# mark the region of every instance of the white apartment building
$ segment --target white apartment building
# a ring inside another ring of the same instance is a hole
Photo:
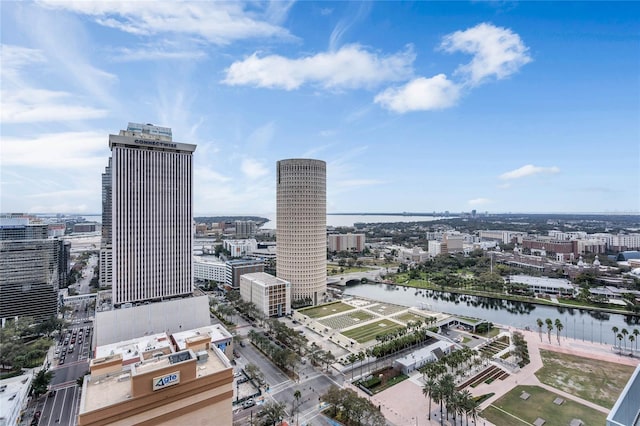
[[[521,232],[500,230],[479,230],[479,236],[481,240],[496,240],[500,241],[505,244],[511,243],[512,239],[515,238],[524,236],[525,234]]]
[[[635,233],[633,234],[614,234],[612,237],[611,245],[613,249],[618,250],[631,250],[640,249],[640,233]]]
[[[253,303],[258,309],[262,313],[267,317],[287,315],[291,313],[291,284],[284,280],[263,272],[245,274],[240,277],[240,295],[242,300]]]
[[[419,247],[408,248],[400,246],[389,246],[388,249],[392,250],[396,250],[396,258],[400,261],[406,263],[418,263],[426,261],[429,257],[429,253],[425,251]]]
[[[194,256],[193,260],[194,276],[195,279],[211,281],[221,283],[225,283],[226,273],[226,263],[214,257]]]
[[[332,234],[328,235],[328,250],[331,252],[347,251],[352,252],[362,252],[365,247],[365,234],[355,234],[349,233],[347,234]]]
[[[326,259],[327,246],[326,229],[326,165],[324,161],[309,159],[289,159],[277,161],[277,229],[276,233],[277,247],[277,276],[291,283],[292,301],[307,301],[314,305],[321,303],[326,295],[327,282]]]
[[[250,254],[257,249],[257,241],[254,239],[239,239],[237,240],[223,240],[223,248],[229,251],[231,257],[242,257],[246,256]]]
[[[442,253],[442,243],[439,241],[432,240],[428,241],[428,253],[430,257],[434,257]]]
[[[182,296],[192,293],[193,287],[192,252],[193,241],[192,228],[193,210],[192,195],[192,156],[196,145],[173,142],[170,129],[158,126],[129,123],[127,130],[122,130],[119,135],[109,135],[109,144],[111,151],[110,177],[103,185],[110,185],[111,197],[112,285],[113,305]]]

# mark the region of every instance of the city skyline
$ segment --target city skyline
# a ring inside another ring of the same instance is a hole
[[[194,161],[194,214],[268,214],[276,211],[275,163],[282,158],[313,157],[327,162],[327,212],[445,211],[516,212],[640,212],[640,161],[638,28],[640,7],[637,3],[505,3],[499,2],[337,3],[249,3],[197,2],[181,8],[164,2],[137,4],[38,1],[2,4],[2,211],[98,213],[101,205],[101,174],[109,156],[106,135],[129,120],[171,127],[176,139],[199,145]]]

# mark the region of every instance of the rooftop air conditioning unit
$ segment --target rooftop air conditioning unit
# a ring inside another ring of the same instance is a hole
[[[202,363],[207,361],[208,359],[208,352],[203,350],[196,353],[197,358],[197,362]]]

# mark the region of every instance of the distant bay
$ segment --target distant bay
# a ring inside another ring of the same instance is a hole
[[[442,219],[445,217],[434,216],[410,215],[388,215],[366,214],[327,214],[327,226],[338,227],[353,227],[355,223],[397,223],[420,222],[427,222]],[[272,214],[256,214],[254,215],[270,219],[262,227],[262,229],[276,229],[276,216],[273,212]],[[102,219],[100,215],[84,215],[83,217],[88,221],[101,223]]]

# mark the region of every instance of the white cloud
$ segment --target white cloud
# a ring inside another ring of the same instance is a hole
[[[219,183],[229,182],[232,179],[219,173],[209,167],[200,165],[196,165],[194,168],[194,180],[199,182],[206,186],[213,185]]]
[[[25,79],[39,67],[49,66],[46,56],[42,50],[3,44],[1,48],[2,56],[1,76],[3,83],[0,93],[2,100],[2,109],[0,113],[0,122],[5,123],[24,123],[62,121],[72,121],[105,117],[109,112],[105,109],[92,107],[78,97],[68,92],[37,88]]]
[[[249,158],[244,158],[241,163],[241,171],[250,179],[254,179],[259,178],[268,174],[269,170],[265,167],[263,163],[257,160]]]
[[[263,7],[264,3],[225,2],[215,1],[184,2],[156,1],[78,1],[40,0],[40,4],[52,8],[61,9],[94,17],[96,22],[101,25],[137,35],[155,35],[163,33],[194,35],[214,44],[225,45],[233,41],[250,38],[267,37],[290,37],[289,32],[277,24],[284,19],[292,3],[284,3],[280,5]]]
[[[118,62],[153,61],[180,60],[198,60],[206,58],[206,53],[200,50],[186,49],[169,49],[159,46],[145,46],[133,49],[125,47],[116,49],[114,53],[111,57],[113,61]]]
[[[5,123],[19,123],[65,121],[101,118],[108,114],[108,110],[85,106],[69,104],[77,102],[70,93],[40,89],[23,88],[14,90],[2,90],[2,109],[0,113],[0,122]]]
[[[490,199],[486,198],[476,198],[468,201],[468,204],[472,206],[479,206],[489,204],[492,202]]]
[[[0,47],[0,52],[2,63],[0,70],[2,73],[3,80],[6,78],[16,78],[18,75],[18,71],[25,66],[35,63],[41,63],[46,61],[45,55],[40,50],[13,45],[1,44]]]
[[[374,87],[384,82],[404,80],[412,75],[412,64],[415,59],[413,48],[409,45],[405,51],[386,56],[380,56],[367,50],[360,45],[352,44],[343,47],[336,51],[322,53],[297,59],[291,59],[277,55],[261,57],[256,53],[241,61],[235,62],[226,70],[226,76],[223,82],[229,85],[249,85],[260,87],[290,90],[298,89],[305,84],[316,84],[325,89],[362,88]]]
[[[374,102],[394,112],[403,113],[410,111],[427,110],[434,110],[448,108],[455,105],[460,96],[460,87],[451,81],[443,73],[430,78],[419,77],[402,86],[389,88],[375,96]]]
[[[521,40],[520,36],[509,29],[492,25],[488,23],[482,23],[463,31],[457,31],[444,37],[440,48],[448,52],[462,52],[472,54],[473,58],[471,62],[458,68],[455,73],[464,76],[466,82],[473,86],[480,84],[491,77],[503,79],[518,71],[521,67],[532,60],[528,53],[528,49]]]
[[[335,26],[330,36],[329,45],[329,49],[334,52],[342,43],[342,38],[350,29],[354,25],[361,21],[369,12],[371,8],[371,4],[367,2],[358,2],[358,8],[354,16],[350,16],[342,19]]]
[[[40,135],[33,137],[3,137],[1,163],[3,167],[12,166],[65,170],[72,169],[76,171],[80,169],[89,170],[95,173],[105,167],[108,155],[107,132],[87,131],[89,132],[68,132]]]
[[[555,166],[549,167],[544,167],[536,166],[529,164],[508,172],[502,174],[498,177],[503,180],[507,180],[518,179],[539,174],[556,174],[560,172],[559,168]]]

